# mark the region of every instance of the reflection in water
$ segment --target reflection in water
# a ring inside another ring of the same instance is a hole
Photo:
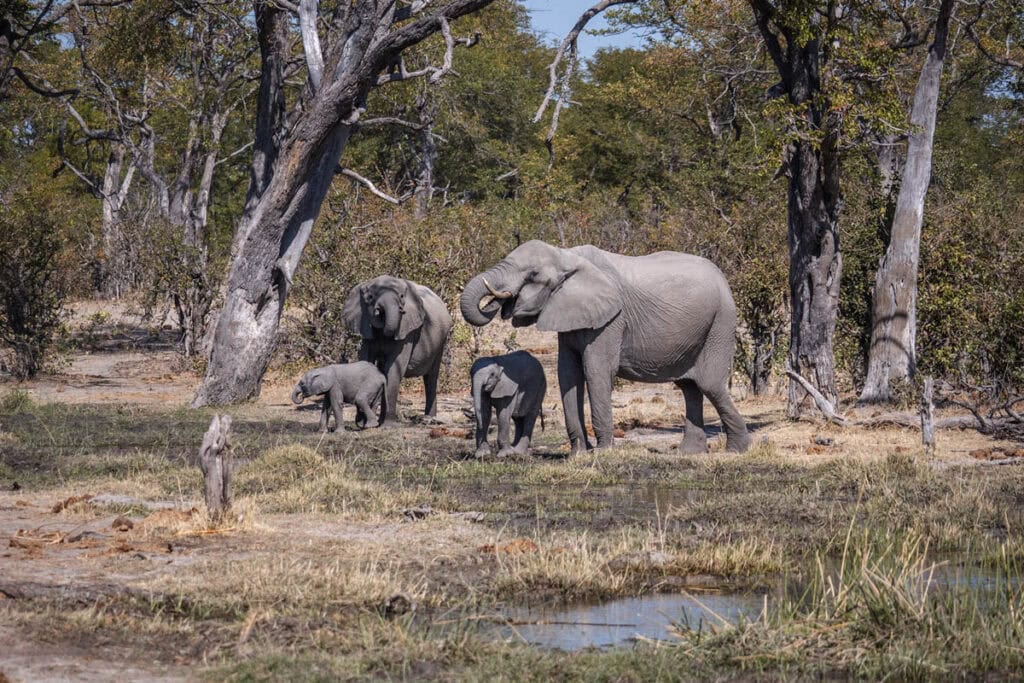
[[[496,632],[505,639],[566,650],[621,645],[635,638],[664,639],[670,637],[670,627],[676,623],[695,629],[713,625],[735,624],[740,618],[750,621],[760,616],[765,604],[765,594],[747,593],[731,594],[706,594],[692,595],[662,594],[617,600],[598,605],[581,605],[558,608],[523,608],[509,610],[503,615],[517,625],[501,625]]]

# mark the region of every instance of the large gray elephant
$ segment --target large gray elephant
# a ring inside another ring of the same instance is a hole
[[[435,417],[437,386],[444,348],[454,323],[443,301],[429,288],[407,280],[390,276],[381,276],[359,284],[352,289],[343,310],[343,320],[350,331],[361,336],[362,340],[358,358],[375,364],[386,375],[386,422],[399,420],[397,402],[402,377],[423,377],[426,397],[424,414]]]
[[[490,322],[499,312],[515,326],[535,325],[541,330],[558,332],[558,374],[566,425],[573,452],[592,447],[584,428],[584,384],[589,392],[592,420],[598,448],[613,445],[611,395],[614,376],[641,382],[674,382],[681,388],[685,401],[686,425],[680,450],[686,454],[706,451],[706,439],[703,427],[703,397],[707,397],[719,413],[727,436],[726,449],[743,452],[751,442],[744,422],[732,401],[727,388],[733,362],[736,309],[727,281],[719,269],[707,259],[676,252],[660,252],[637,258],[615,254],[588,245],[569,249],[557,248],[540,241],[530,241],[513,250],[501,262],[467,282],[459,305],[466,321],[479,327]]]
[[[356,406],[356,426],[360,428],[377,427],[384,412],[382,401],[384,397],[385,377],[373,364],[366,362],[345,364],[335,364],[312,369],[301,378],[294,388],[291,397],[294,404],[301,404],[306,397],[322,395],[323,400],[319,427],[321,431],[329,431],[329,418],[332,411],[335,418],[335,429],[343,426],[343,405],[348,402]]]
[[[476,425],[477,458],[490,454],[490,447],[487,441],[487,434],[493,409],[497,414],[497,431],[498,457],[528,453],[536,420],[540,416],[543,424],[542,405],[547,385],[545,374],[540,362],[526,351],[517,351],[506,355],[481,358],[474,362],[470,370]],[[515,423],[515,438],[510,440],[510,421]]]

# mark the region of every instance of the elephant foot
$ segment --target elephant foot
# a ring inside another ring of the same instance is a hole
[[[396,418],[388,418],[384,420],[384,422],[379,424],[380,427],[386,429],[392,428],[396,428],[400,427],[400,421]]]
[[[497,458],[501,459],[513,457],[517,454],[516,450],[509,446],[507,446],[499,449],[496,455]]]
[[[491,449],[489,444],[484,443],[475,450],[474,457],[478,459],[484,459],[490,457],[491,453]]]
[[[736,434],[727,434],[725,450],[729,452],[740,453],[746,452],[751,447],[752,439],[748,432],[745,429],[742,433]]]
[[[706,436],[701,429],[700,434],[692,436],[688,430],[679,445],[679,453],[686,455],[695,455],[707,453],[707,445]]]

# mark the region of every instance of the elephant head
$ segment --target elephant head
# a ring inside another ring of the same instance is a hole
[[[536,240],[521,245],[493,267],[475,277],[467,283],[460,300],[461,313],[466,321],[477,326],[487,325],[500,310],[503,319],[510,319],[515,327],[537,324],[539,330],[565,332],[579,329],[600,328],[609,322],[623,307],[617,284],[592,263],[571,250],[558,248]]]
[[[406,280],[390,276],[381,276],[360,284],[352,289],[343,310],[343,321],[348,329],[366,339],[374,338],[376,329],[382,336],[397,340],[405,339],[423,325],[426,315],[423,301],[413,284]]]
[[[506,375],[502,366],[490,359],[486,359],[479,365],[474,365],[472,376],[474,396],[486,394],[494,398],[503,398],[512,397],[517,389],[516,383]]]
[[[291,400],[296,404],[301,404],[305,398],[312,396],[321,395],[330,391],[334,381],[334,377],[324,368],[316,368],[308,372],[302,377],[293,390],[291,396]]]

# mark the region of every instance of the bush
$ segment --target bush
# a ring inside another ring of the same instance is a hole
[[[74,283],[77,259],[68,237],[72,212],[58,192],[46,192],[45,182],[42,190],[29,180],[6,183],[0,180],[0,203],[4,207],[0,214],[0,252],[4,255],[0,263],[0,342],[11,350],[10,359],[6,363],[8,371],[19,380],[31,378],[39,373],[53,350],[66,315],[65,305]]]

